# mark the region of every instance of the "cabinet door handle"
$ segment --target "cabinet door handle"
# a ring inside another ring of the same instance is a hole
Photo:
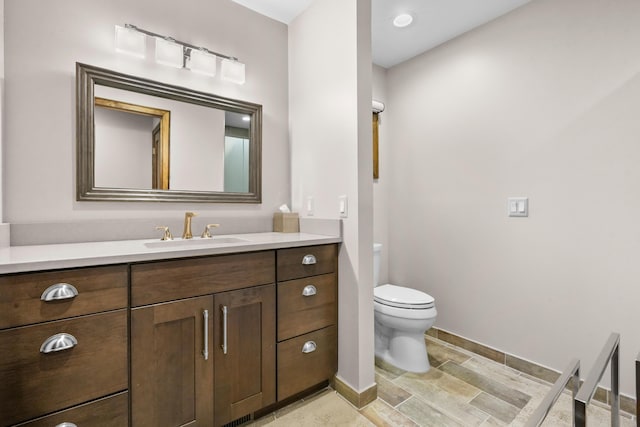
[[[303,345],[302,349],[302,353],[310,353],[315,351],[317,347],[316,343],[313,341],[308,341]]]
[[[58,283],[48,287],[41,295],[41,300],[47,302],[60,300],[71,299],[78,296],[78,292],[76,288],[72,285],[67,283]]]
[[[77,427],[77,425],[71,422],[64,422],[57,425],[55,426],[58,427]]]
[[[209,345],[208,340],[209,330],[208,332],[209,326],[209,314],[208,310],[203,310],[204,330],[204,347],[203,352],[204,360],[208,360],[209,350]]]
[[[308,285],[304,287],[302,292],[302,296],[307,297],[312,296],[317,294],[317,288],[313,285]]]
[[[303,265],[313,265],[317,263],[317,261],[315,256],[311,254],[308,254],[303,257],[302,262]]]
[[[78,344],[77,340],[73,335],[65,333],[60,333],[47,338],[43,343],[40,348],[40,352],[46,354],[70,349],[74,347]]]
[[[223,354],[227,354],[228,349],[227,344],[227,323],[228,311],[227,306],[223,306],[221,307],[223,318],[222,317],[223,325],[223,341],[221,347],[223,351]]]

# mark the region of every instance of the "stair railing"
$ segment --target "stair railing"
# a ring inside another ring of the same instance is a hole
[[[577,394],[580,382],[579,374],[580,362],[578,359],[572,359],[545,397],[527,421],[524,427],[539,427],[543,422],[550,412],[553,406],[566,387],[571,383],[572,396],[574,400]],[[572,417],[575,421],[575,412]]]
[[[636,356],[635,365],[635,369],[636,389],[636,427],[640,427],[640,353]]]
[[[611,365],[611,427],[619,427],[620,423],[619,414],[619,403],[620,399],[619,384],[619,353],[620,335],[617,333],[612,333],[602,349],[591,370],[587,378],[579,390],[577,395],[574,399],[574,422],[576,427],[585,427],[587,423],[587,406],[595,393],[597,386],[609,364]]]

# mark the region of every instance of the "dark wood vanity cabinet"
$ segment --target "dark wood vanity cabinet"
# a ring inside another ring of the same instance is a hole
[[[0,426],[40,427],[73,424],[79,426],[132,427],[219,426],[247,421],[254,414],[332,378],[337,369],[337,244],[315,246],[32,273],[0,275]]]
[[[278,401],[283,400],[325,381],[330,381],[337,370],[337,245],[323,245],[316,246],[277,250],[277,313],[278,320],[277,349]]]
[[[30,426],[59,425],[65,422],[80,425],[123,426],[128,422],[128,366],[127,265],[64,270],[0,276],[0,426],[14,425],[24,422]]]
[[[275,402],[276,389],[275,332],[275,252],[263,252],[217,256],[133,265],[131,271],[132,301],[140,303],[155,303],[132,308],[131,321],[131,368],[132,421],[134,426],[221,426],[246,416]]]
[[[212,355],[207,352],[208,344],[212,343],[213,330],[210,315],[213,310],[213,296],[204,296],[131,309],[131,381],[132,425],[137,426],[156,426],[211,425],[213,418],[212,396],[213,370]]]
[[[219,426],[244,417],[275,402],[276,390],[275,330],[276,326],[275,311],[275,284],[216,294],[214,298],[214,329],[221,332],[215,334],[213,350],[215,366],[215,398],[214,425]]]

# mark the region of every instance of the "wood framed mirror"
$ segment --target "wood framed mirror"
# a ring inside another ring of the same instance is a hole
[[[84,64],[76,63],[77,126],[77,201],[156,201],[179,202],[261,203],[261,139],[262,105],[232,99],[154,81]]]

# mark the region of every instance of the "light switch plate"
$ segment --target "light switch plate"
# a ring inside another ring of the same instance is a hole
[[[306,200],[306,207],[307,215],[309,216],[313,216],[314,214],[314,199],[312,196],[308,196]]]
[[[528,203],[528,197],[509,197],[507,205],[508,217],[528,217],[528,210],[529,212]]]
[[[339,204],[338,202],[339,208],[339,214],[341,218],[347,218],[348,216],[348,199],[346,195],[343,195],[339,197]]]

